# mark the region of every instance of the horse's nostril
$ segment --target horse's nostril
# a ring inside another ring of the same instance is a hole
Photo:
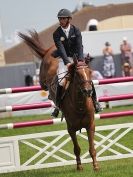
[[[88,89],[84,88],[86,89],[83,89],[83,92],[86,93],[88,92]]]

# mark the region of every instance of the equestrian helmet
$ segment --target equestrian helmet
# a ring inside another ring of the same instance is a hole
[[[67,9],[62,9],[58,12],[57,16],[58,18],[63,17],[67,17],[72,18],[72,13]]]

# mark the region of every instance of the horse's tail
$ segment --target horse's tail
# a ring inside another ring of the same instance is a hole
[[[47,51],[44,47],[41,41],[40,41],[38,33],[34,30],[33,31],[29,30],[28,33],[29,31],[29,35],[24,34],[20,32],[18,34],[19,37],[23,39],[23,40],[32,50],[35,55],[36,56],[40,58],[41,59],[44,57]]]

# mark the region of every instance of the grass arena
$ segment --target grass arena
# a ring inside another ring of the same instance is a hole
[[[111,109],[104,109],[100,115],[96,115],[95,124],[96,122],[95,144],[97,152],[98,161],[100,161],[100,172],[94,172],[91,165],[91,161],[88,152],[88,143],[83,129],[81,133],[78,132],[78,136],[79,142],[81,146],[81,156],[84,169],[81,173],[77,172],[74,163],[75,165],[75,157],[73,154],[73,146],[69,136],[66,131],[66,123],[59,124],[60,120],[52,120],[49,115],[36,115],[32,116],[16,117],[11,117],[0,120],[1,129],[0,130],[0,155],[3,159],[1,158],[0,162],[1,166],[0,171],[0,177],[13,177],[11,176],[19,177],[17,176],[23,177],[27,176],[28,177],[34,176],[38,177],[42,176],[51,177],[66,177],[77,176],[75,177],[84,176],[98,176],[103,177],[107,176],[114,177],[118,176],[125,177],[125,176],[129,177],[133,176],[132,163],[133,165],[133,144],[133,105],[127,106],[115,107]],[[132,94],[128,94],[124,96],[120,96],[113,98],[104,99],[101,101],[113,101],[116,99],[132,99]],[[7,111],[8,109],[1,108],[1,112],[3,111]],[[7,92],[1,90],[2,94],[9,92],[9,88]],[[35,125],[33,126],[30,125],[31,121]],[[10,159],[8,154],[11,150]],[[16,129],[13,129],[17,123]],[[10,93],[12,93],[12,89],[10,89]],[[125,82],[124,79],[120,82]],[[102,120],[102,114],[104,118]],[[114,82],[119,82],[118,80]],[[49,122],[47,126],[47,122]],[[6,147],[5,149],[2,147]]]

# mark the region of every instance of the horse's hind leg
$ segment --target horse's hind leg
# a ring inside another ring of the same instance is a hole
[[[83,170],[83,168],[81,164],[80,154],[81,150],[78,143],[77,139],[76,132],[71,130],[68,130],[69,134],[71,137],[74,147],[74,153],[76,157],[77,166],[77,170],[81,170],[79,171]]]
[[[89,129],[86,129],[87,131],[88,138],[89,142],[89,148],[90,156],[92,157],[93,163],[93,167],[95,171],[98,171],[99,170],[99,166],[98,163],[96,159],[96,151],[94,145],[94,137],[95,129],[95,125],[94,124],[90,126]]]

